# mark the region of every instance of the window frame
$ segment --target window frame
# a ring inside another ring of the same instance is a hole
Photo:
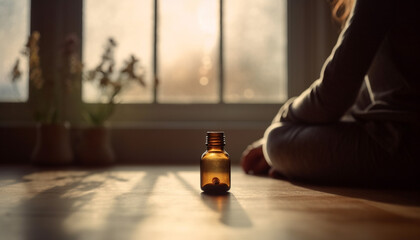
[[[329,10],[323,1],[287,0],[287,23],[288,34],[287,41],[288,48],[287,55],[288,62],[287,92],[288,98],[297,95],[318,77],[320,67],[328,55],[337,32],[327,24],[333,25],[329,17]],[[269,123],[283,103],[212,103],[170,104],[156,103],[156,97],[153,103],[119,104],[116,111],[109,121],[112,125],[124,124],[132,122],[162,122],[166,121],[181,122],[252,122]],[[83,0],[62,1],[50,0],[31,0],[30,31],[39,30],[44,30],[49,33],[45,45],[51,45],[55,41],[64,41],[65,33],[75,33],[82,37],[83,17]],[[33,99],[33,89],[29,89],[29,97],[26,103],[12,103],[4,102],[0,103],[0,123],[21,122],[33,122],[30,106]],[[80,89],[64,100],[70,102],[67,114],[69,121],[77,125],[84,122],[81,116],[81,93]],[[220,52],[223,52],[223,8],[221,8],[221,17]],[[219,70],[221,85],[223,85],[223,53],[220,58],[222,68]],[[155,24],[159,24],[156,12],[159,0],[154,0],[155,16]],[[157,54],[157,34],[154,30],[154,54]],[[153,69],[155,77],[157,72],[157,65],[155,61]],[[57,53],[50,51],[50,56],[57,59]],[[41,17],[53,12],[57,13],[51,15],[47,18]],[[221,87],[219,94],[223,93],[223,87]],[[223,5],[223,0],[218,1]]]

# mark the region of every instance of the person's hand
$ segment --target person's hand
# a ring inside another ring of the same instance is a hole
[[[264,157],[262,148],[263,140],[264,139],[261,139],[257,141],[248,146],[245,150],[242,155],[241,161],[241,165],[244,171],[249,174],[263,175],[267,175],[270,169],[270,167]]]

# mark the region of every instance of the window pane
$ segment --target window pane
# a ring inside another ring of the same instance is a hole
[[[1,55],[0,62],[0,101],[11,101],[15,102],[22,101],[26,101],[28,97],[28,63],[27,58],[23,57],[20,53],[25,45],[29,34],[29,0],[10,0],[6,1],[0,1],[0,51]],[[14,65],[18,57],[20,58],[19,66],[22,74],[19,80],[12,83],[11,78],[11,73]]]
[[[151,102],[153,98],[152,87],[153,70],[152,69],[153,45],[153,0],[121,0],[117,1],[113,0],[103,0],[99,2],[95,0],[84,0],[84,31],[83,54],[83,61],[85,65],[85,70],[92,70],[100,63],[107,40],[111,37],[116,41],[117,45],[115,49],[115,69],[113,77],[114,80],[125,63],[133,53],[138,58],[145,71],[145,78],[146,86],[145,88],[136,82],[132,82],[121,91],[119,101],[126,103],[133,102]],[[92,83],[85,81],[83,85],[83,100],[89,102],[101,102],[101,96],[97,82]]]
[[[225,26],[224,30],[225,38],[225,91],[224,93],[225,101],[230,103],[243,102],[257,103],[262,102],[280,102],[286,100],[287,94],[287,21],[287,11],[286,0],[263,0],[259,1],[251,0],[230,0],[224,2],[225,10]]]
[[[158,68],[159,72],[158,99],[159,102],[175,103],[204,102],[216,102],[219,100],[218,91],[219,86],[218,73],[218,41],[219,5],[217,0],[161,0],[159,7],[159,23]]]

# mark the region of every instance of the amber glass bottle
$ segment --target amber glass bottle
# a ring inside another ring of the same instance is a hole
[[[231,173],[230,168],[231,166],[229,154],[224,150],[225,143],[225,139],[224,132],[220,131],[208,131],[207,134],[206,141],[207,149],[202,155],[200,163],[200,168],[201,188],[204,192],[212,194],[221,194],[226,193],[230,189],[231,185]]]

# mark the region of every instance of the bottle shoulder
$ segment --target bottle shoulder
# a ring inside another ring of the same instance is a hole
[[[201,159],[211,160],[212,159],[225,159],[229,160],[230,159],[230,155],[225,151],[209,151],[207,150],[202,154]]]

